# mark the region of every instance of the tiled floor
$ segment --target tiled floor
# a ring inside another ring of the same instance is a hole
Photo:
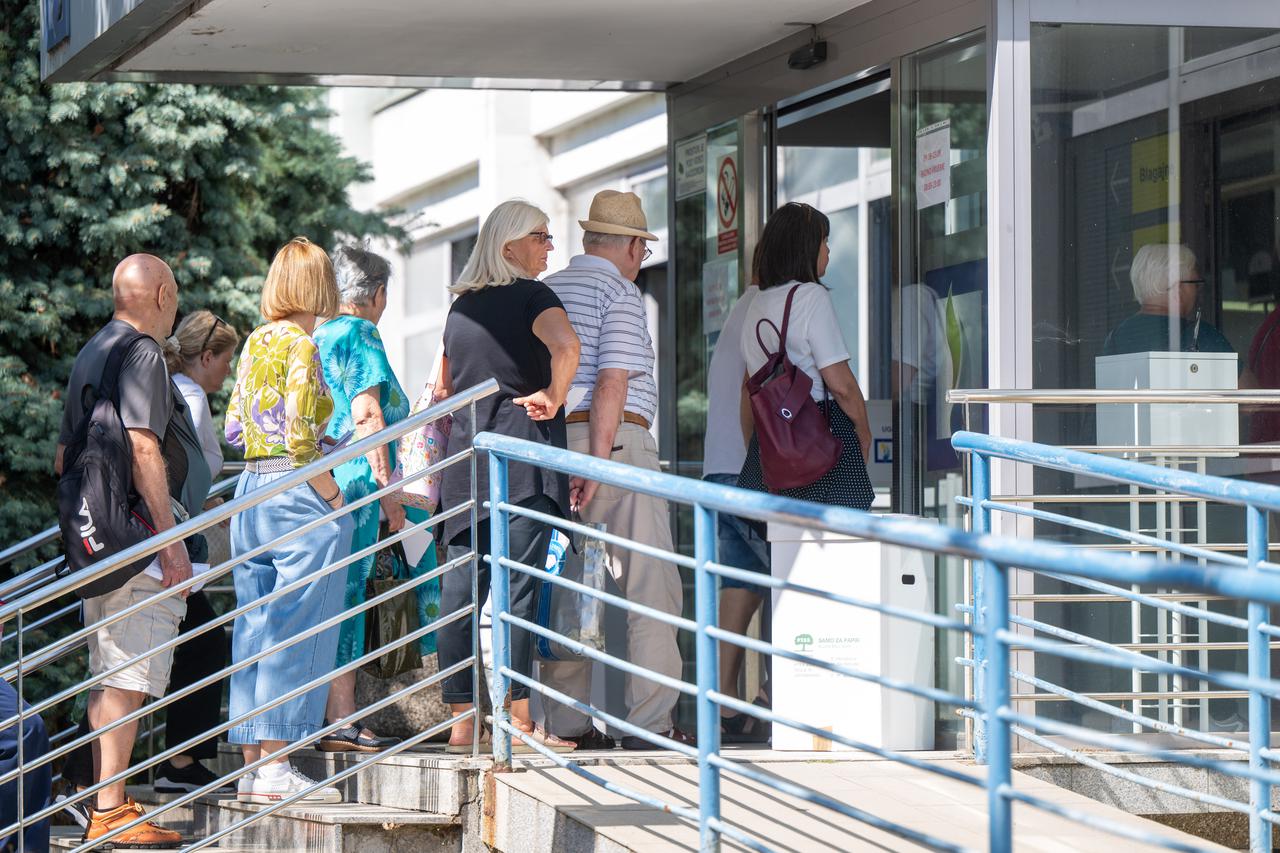
[[[796,756],[738,751],[731,756],[753,767],[814,790],[871,816],[961,847],[983,849],[987,846],[986,789],[899,764],[852,754],[847,757],[827,753]],[[728,772],[722,773],[723,819],[776,851],[926,850],[923,844],[817,805],[768,789]],[[497,776],[498,783],[555,808],[561,815],[594,828],[597,835],[625,850],[698,850],[697,825],[606,790],[566,769],[543,766]],[[644,760],[643,754],[588,762],[591,771],[620,786],[696,810],[699,796],[697,765],[666,753]],[[1029,851],[1101,851],[1107,845],[1124,851],[1154,849],[1020,803],[1014,805],[1015,849]],[[1174,837],[1208,849],[1225,850],[1016,772],[1014,786],[1061,806],[1150,833]],[[934,763],[982,780],[984,769],[954,758],[938,756]],[[724,839],[725,850],[748,850],[746,846]]]

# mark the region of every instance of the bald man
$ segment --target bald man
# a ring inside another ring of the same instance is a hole
[[[84,416],[86,391],[100,386],[109,354],[115,345],[139,332],[146,336],[131,345],[121,365],[118,381],[118,410],[131,441],[133,485],[149,512],[157,534],[175,526],[174,507],[187,475],[187,457],[170,422],[181,411],[160,347],[171,332],[177,309],[177,284],[167,263],[152,255],[134,254],[121,261],[113,276],[114,315],[111,321],[87,342],[77,357],[70,376],[54,468],[61,475],[65,449]],[[171,596],[89,635],[90,674],[98,675],[176,637],[186,609],[185,597]],[[87,718],[96,731],[140,708],[146,696],[164,696],[174,653],[170,649],[119,671],[93,688]],[[91,625],[192,576],[192,567],[184,543],[178,542],[158,552],[162,581],[138,572],[116,590],[84,600],[84,624]],[[143,812],[126,794],[124,780],[100,789],[86,829],[85,840],[95,839],[137,818]],[[101,782],[127,769],[138,726],[135,720],[101,736],[93,750],[94,778]],[[177,846],[180,834],[147,822],[113,839],[117,846]]]

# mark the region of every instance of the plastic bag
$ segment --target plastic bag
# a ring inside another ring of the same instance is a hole
[[[544,580],[541,584],[537,624],[585,646],[602,651],[606,648],[604,631],[605,603],[600,598]],[[603,540],[575,533],[572,539],[563,531],[555,528],[549,545],[546,566],[547,572],[584,585],[595,591],[604,592],[607,569],[607,556]],[[540,658],[548,660],[577,660],[584,657],[561,643],[535,635],[535,651]],[[591,528],[603,531],[606,526],[592,523]]]

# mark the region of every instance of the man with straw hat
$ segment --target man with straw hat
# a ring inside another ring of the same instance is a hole
[[[581,359],[570,396],[585,394],[566,417],[569,449],[658,472],[658,452],[651,430],[657,411],[655,357],[642,296],[634,282],[650,252],[645,243],[658,239],[650,231],[638,195],[605,189],[593,198],[588,219],[582,220],[584,253],[571,259],[567,268],[544,279],[562,301],[581,343]],[[576,478],[571,481],[571,505],[587,523],[603,523],[608,532],[669,551],[673,548],[666,501]],[[675,564],[613,546],[607,546],[610,572],[627,600],[678,616],[682,610],[682,584]],[[628,661],[676,680],[681,677],[682,667],[675,627],[644,615],[627,613]],[[691,746],[693,737],[674,727],[673,714],[679,691],[630,674],[626,679],[627,723]],[[545,704],[547,730],[586,749],[613,748],[613,740],[595,729],[590,719],[574,709],[547,700]],[[542,678],[550,686],[585,702],[590,702],[591,660],[542,662]],[[655,745],[638,736],[622,737],[623,749],[654,749]]]

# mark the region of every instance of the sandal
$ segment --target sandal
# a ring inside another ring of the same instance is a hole
[[[471,754],[472,748],[472,741],[456,744],[451,743],[446,745],[445,752],[449,754],[463,755],[467,755]],[[492,744],[490,733],[488,729],[483,728],[479,740],[479,746],[484,747]]]
[[[542,727],[538,726],[531,731],[522,731],[523,736],[537,743],[548,750],[559,753],[564,753],[573,751],[577,748],[577,744],[567,741],[545,731]],[[521,738],[513,733],[511,748],[512,754],[534,754],[538,752]]]
[[[738,713],[730,717],[721,717],[721,742],[727,744],[755,744],[768,743],[771,737],[771,726],[769,722],[746,713]],[[770,707],[763,698],[757,697],[752,704],[765,709]]]

